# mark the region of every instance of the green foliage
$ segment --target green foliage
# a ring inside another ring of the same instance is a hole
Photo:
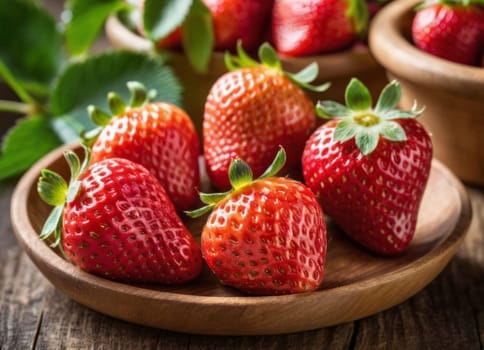
[[[101,1],[87,0],[69,1],[76,19],[69,23],[65,32],[60,32],[58,23],[43,9],[32,1],[22,0],[0,0],[0,77],[17,95],[20,101],[3,101],[0,95],[0,110],[27,114],[3,136],[0,158],[0,180],[19,175],[45,154],[63,143],[79,140],[81,133],[92,131],[96,126],[90,119],[87,107],[92,104],[108,109],[106,95],[113,90],[124,98],[130,97],[130,91],[126,87],[127,82],[135,80],[141,83],[148,89],[157,91],[156,100],[166,101],[177,105],[181,104],[181,86],[170,68],[166,66],[160,57],[152,57],[138,53],[121,51],[111,51],[82,58],[70,56],[64,49],[63,42],[76,54],[83,53],[88,49],[105,17],[112,11],[124,6],[124,1],[111,0]],[[72,44],[84,29],[86,28],[86,39]]]

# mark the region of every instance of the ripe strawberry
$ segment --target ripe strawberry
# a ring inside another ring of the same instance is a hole
[[[268,295],[307,292],[318,288],[323,279],[327,243],[326,238],[326,227],[323,214],[317,200],[311,190],[298,181],[285,177],[274,177],[285,162],[285,154],[282,148],[278,153],[273,163],[259,179],[252,181],[252,172],[246,163],[239,159],[234,160],[230,167],[230,178],[233,189],[228,192],[219,194],[201,194],[201,199],[208,205],[188,214],[196,217],[213,209],[208,218],[202,232],[201,241],[202,254],[208,266],[223,284],[231,286],[247,293]]]
[[[299,163],[305,142],[315,124],[316,119],[312,102],[305,94],[299,86],[323,92],[329,84],[313,87],[308,84],[318,75],[318,65],[312,64],[298,74],[292,75],[282,71],[281,65],[272,47],[265,43],[260,49],[259,56],[263,65],[249,58],[239,45],[238,49],[239,57],[225,56],[230,72],[226,73],[215,82],[208,95],[205,106],[203,125],[204,152],[208,175],[215,186],[220,189],[230,189],[228,174],[230,162],[237,157],[244,159],[250,166],[256,177],[262,174],[274,157],[281,144],[287,151],[287,168],[292,167]]]
[[[303,175],[306,183],[318,197],[323,209],[346,234],[365,247],[376,253],[384,255],[394,255],[405,250],[414,236],[419,207],[429,174],[432,156],[432,145],[428,134],[414,118],[422,112],[413,108],[410,112],[394,109],[400,99],[400,85],[394,81],[385,88],[379,98],[375,108],[371,108],[371,94],[360,81],[353,79],[347,87],[346,96],[346,106],[330,101],[318,103],[317,108],[319,114],[339,117],[324,124],[314,132],[308,141],[302,157]]]
[[[272,15],[272,34],[276,50],[282,54],[290,56],[301,56],[332,52],[350,47],[354,42],[366,32],[368,21],[368,8],[365,0],[275,0]]]
[[[459,63],[470,65],[478,65],[484,48],[484,7],[471,3],[457,0],[450,2],[442,0],[440,1],[424,2],[418,9],[413,19],[412,28],[412,35],[415,45],[422,50],[428,53],[444,59]]]
[[[88,108],[94,121],[104,127],[101,131],[86,143],[92,144],[92,161],[96,162],[105,158],[118,157],[129,159],[146,167],[161,183],[178,210],[183,210],[194,206],[198,201],[199,172],[198,159],[200,154],[199,141],[195,128],[189,116],[181,109],[171,104],[162,102],[148,102],[147,93],[143,86],[138,83],[130,82],[128,86],[132,92],[131,104],[128,108],[120,98],[113,93],[109,93],[109,101],[113,117],[92,106]]]
[[[207,6],[211,13],[215,38],[215,50],[230,50],[234,51],[238,40],[242,40],[244,49],[251,51],[256,49],[262,42],[262,37],[265,31],[265,24],[269,21],[273,2],[273,0],[246,0],[242,1],[232,0],[203,0],[203,3]]]
[[[43,227],[41,238],[45,239],[54,233],[55,237],[54,246],[59,246],[63,251],[67,259],[85,271],[112,279],[135,282],[162,283],[166,284],[181,283],[194,279],[200,273],[202,262],[201,253],[196,242],[177,215],[174,207],[161,185],[143,166],[123,158],[112,158],[103,160],[88,166],[88,155],[82,165],[74,152],[67,152],[65,156],[71,168],[72,179],[69,185],[57,173],[44,169],[38,183],[38,193],[44,201],[55,207]]]

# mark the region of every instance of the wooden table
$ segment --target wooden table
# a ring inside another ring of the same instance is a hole
[[[82,349],[87,348],[102,349],[176,349],[180,348],[205,349],[368,349],[482,349],[484,345],[484,189],[467,186],[474,212],[474,217],[464,243],[456,255],[440,275],[422,291],[404,303],[373,316],[353,322],[333,327],[292,334],[264,336],[232,337],[193,335],[172,332],[135,325],[105,316],[74,302],[58,291],[47,281],[17,244],[10,221],[10,200],[16,181],[0,183],[0,349]]]

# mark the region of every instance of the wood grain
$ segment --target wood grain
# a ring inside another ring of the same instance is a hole
[[[83,272],[56,254],[43,242],[38,239],[38,233],[50,210],[40,199],[36,192],[36,183],[41,169],[46,168],[65,174],[69,170],[61,153],[73,146],[67,146],[52,152],[25,174],[17,186],[12,201],[12,222],[20,243],[44,275],[60,290],[78,302],[108,315],[146,325],[172,330],[194,333],[229,335],[287,333],[340,324],[373,314],[399,303],[418,292],[441,271],[458,248],[470,221],[471,212],[467,196],[459,182],[439,163],[434,163],[421,208],[415,238],[406,254],[391,259],[371,255],[348,240],[335,228],[330,226],[327,262],[324,282],[318,291],[304,294],[268,297],[250,297],[230,288],[222,286],[206,268],[196,281],[181,286],[171,287],[148,285],[133,285],[118,283]],[[195,236],[199,235],[204,222],[203,217],[197,221],[189,220],[186,224]]]
[[[167,331],[136,325],[102,315],[73,301],[53,287],[39,272],[16,243],[9,220],[8,209],[14,182],[0,187],[0,349],[142,349],[302,349],[435,349],[480,349],[484,343],[484,243],[484,189],[467,186],[475,214],[465,240],[454,259],[430,285],[409,300],[376,315],[337,326],[303,332],[278,335],[244,336],[235,337],[194,335]],[[18,270],[32,278],[30,283],[16,282]],[[37,322],[18,321],[17,316],[23,314],[32,314]],[[12,316],[12,308],[16,316]]]

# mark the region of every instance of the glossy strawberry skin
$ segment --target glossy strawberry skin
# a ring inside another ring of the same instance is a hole
[[[484,8],[477,6],[448,5],[440,3],[424,7],[415,14],[412,25],[412,35],[415,45],[422,50],[428,53],[447,60],[463,64],[472,65],[477,65],[484,49]]]
[[[79,177],[80,189],[76,198],[66,205],[63,220],[62,245],[67,258],[82,269],[101,276],[121,281],[173,284],[186,282],[197,277],[201,270],[202,260],[199,247],[176,213],[175,209],[161,185],[144,167],[128,160],[119,158],[111,158],[93,164]]]
[[[313,193],[301,183],[287,178],[270,178],[257,181],[234,192],[216,206],[210,215],[202,233],[201,243],[202,253],[208,265],[221,282],[247,293],[267,295],[305,292],[317,289],[322,282],[326,252],[326,228],[322,211]]]
[[[264,66],[258,66],[254,68],[244,68],[225,74],[215,83],[208,95],[205,106],[203,126],[204,152],[208,175],[215,186],[220,189],[230,188],[227,172],[231,161],[238,156],[249,164],[256,178],[271,164],[281,144],[287,152],[286,170],[299,164],[304,145],[316,122],[314,107],[311,101],[302,90],[279,72]]]
[[[432,146],[429,135],[419,123],[413,119],[398,121],[403,127],[407,135],[407,142],[392,142],[380,137],[377,149],[367,156],[363,156],[356,146],[354,139],[344,142],[333,142],[332,137],[338,121],[333,120],[323,125],[315,131],[308,141],[302,157],[303,175],[306,183],[314,192],[318,198],[325,213],[329,215],[342,230],[357,242],[376,254],[393,255],[403,252],[409,245],[415,233],[418,210],[430,171],[432,155]]]
[[[247,51],[252,51],[258,48],[262,41],[266,26],[270,18],[273,0],[246,0],[242,1],[234,0],[203,0],[203,2],[211,12],[215,39],[215,50],[235,50],[237,41],[242,40],[243,46]]]
[[[198,137],[191,119],[183,110],[171,104],[160,102],[155,102],[138,108],[128,109],[124,115],[114,117],[101,133],[92,148],[92,162],[114,157],[126,158],[144,166],[159,180],[178,210],[188,209],[198,203],[198,190],[200,178],[198,160],[200,153],[200,147]]]
[[[352,45],[359,37],[352,18],[348,16],[349,0],[275,0],[272,16],[272,36],[275,47],[279,53],[290,56],[300,56],[331,52],[346,48]]]

